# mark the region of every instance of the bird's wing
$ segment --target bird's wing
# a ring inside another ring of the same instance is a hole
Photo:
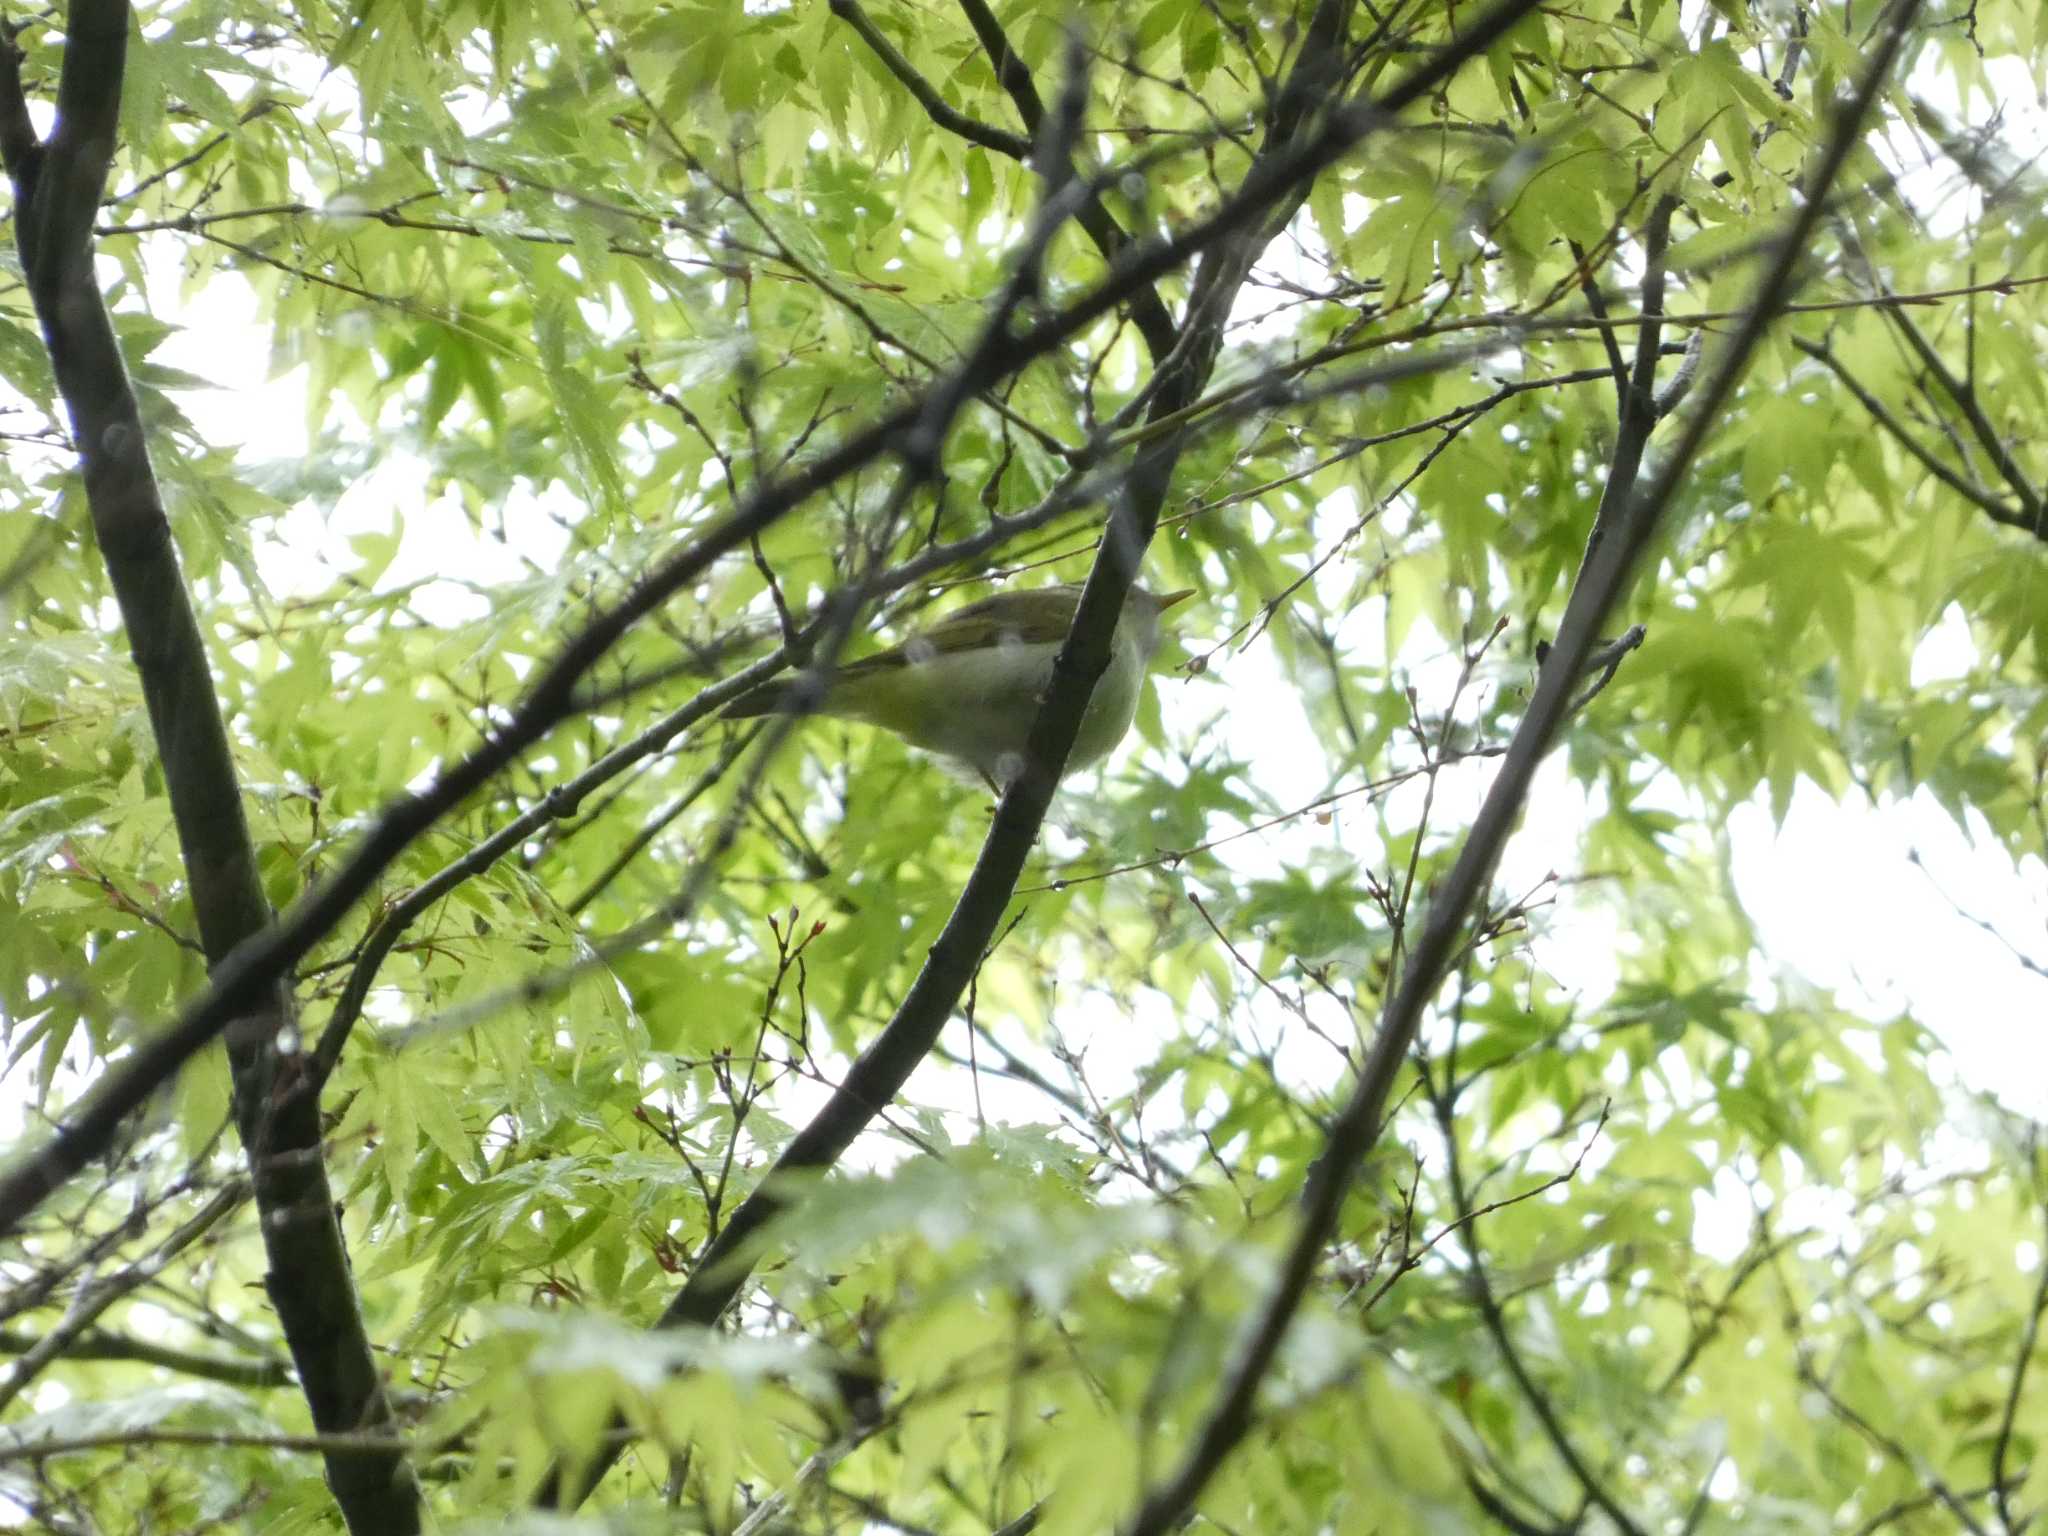
[[[900,669],[917,661],[996,644],[1002,635],[1024,645],[1054,643],[1065,638],[1071,621],[1072,607],[1063,614],[1052,604],[1017,605],[1012,594],[997,594],[955,611],[905,642],[840,668],[840,677],[855,677]]]

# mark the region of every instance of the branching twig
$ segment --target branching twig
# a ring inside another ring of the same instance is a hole
[[[1452,869],[1436,890],[1429,917],[1387,1006],[1353,1094],[1336,1120],[1302,1194],[1299,1228],[1282,1260],[1273,1289],[1231,1362],[1209,1411],[1175,1472],[1144,1499],[1125,1536],[1163,1536],[1184,1516],[1209,1478],[1251,1427],[1254,1397],[1277,1353],[1335,1224],[1353,1174],[1380,1134],[1386,1102],[1427,1008],[1459,947],[1466,916],[1479,901],[1543,756],[1562,720],[1597,635],[1757,344],[1780,313],[1822,207],[1855,141],[1864,115],[1889,73],[1919,0],[1902,0],[1893,7],[1850,103],[1838,114],[1797,213],[1778,236],[1775,257],[1760,279],[1750,309],[1707,383],[1678,443],[1648,487],[1610,486],[1624,510],[1612,520],[1612,534],[1591,551],[1570,598],[1552,660],[1542,668],[1529,708]]]
[[[2037,1259],[2040,1273],[2012,1365],[2010,1382],[2004,1400],[1990,1458],[1992,1499],[2008,1534],[2017,1536],[2028,1521],[2010,1505],[2010,1492],[2018,1477],[2008,1480],[2007,1469],[2019,1407],[2031,1365],[2035,1364],[2044,1315],[2048,1315],[2048,1253]],[[2029,1147],[2029,1160],[2038,1168],[2039,1139],[2036,1135]],[[2044,1191],[2041,1204],[2044,1221],[2048,1221],[2048,1191]],[[2035,1456],[2048,1455],[2048,1448],[2035,1446]]]
[[[21,56],[10,35],[0,56],[0,152],[15,195],[14,220],[21,265],[78,449],[90,517],[140,679],[204,950],[218,984],[272,922],[207,649],[185,582],[151,459],[151,442],[94,269],[92,232],[115,149],[131,16],[125,0],[73,0],[67,15],[54,127],[37,143],[22,93]],[[323,1159],[318,1093],[301,1055],[280,1046],[293,1015],[286,961],[253,974],[201,1037],[226,1033],[235,1113],[260,1214],[269,1289],[317,1429],[381,1431],[394,1418],[364,1325]],[[0,1231],[15,1228],[39,1198],[112,1141],[123,1119],[176,1065],[158,1060],[142,1082],[127,1062],[105,1070],[90,1097],[113,1108],[81,1142],[73,1124],[0,1180]],[[327,1458],[326,1476],[351,1530],[407,1536],[419,1529],[419,1489],[408,1460],[388,1455]],[[14,1392],[112,1300],[108,1294],[15,1363]]]
[[[66,1313],[62,1321],[16,1359],[0,1383],[0,1410],[4,1410],[50,1362],[64,1355],[114,1303],[158,1276],[171,1259],[205,1234],[248,1199],[251,1192],[247,1183],[238,1181],[222,1189],[164,1239],[143,1259],[125,1265],[103,1280],[89,1284]]]

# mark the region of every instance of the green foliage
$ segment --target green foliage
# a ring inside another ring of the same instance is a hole
[[[548,798],[774,645],[828,596],[949,542],[990,536],[970,556],[875,593],[856,650],[1002,581],[1082,580],[1117,476],[1158,432],[1135,412],[1156,359],[1112,316],[967,403],[944,444],[943,476],[892,523],[893,457],[833,482],[628,632],[589,676],[571,718],[399,857],[295,977],[304,1047],[334,1020],[380,919],[521,815],[531,830],[405,924],[370,983],[322,1106],[363,1309],[440,1529],[508,1529],[555,1466],[586,1466],[621,1422],[635,1442],[590,1517],[728,1532],[773,1493],[786,1529],[1113,1530],[1191,1446],[1275,1276],[1300,1194],[1564,609],[1618,441],[1612,358],[1632,359],[1654,208],[1675,199],[1659,384],[1719,356],[1868,48],[1865,9],[1598,0],[1544,10],[1324,173],[1254,271],[1187,437],[1145,580],[1198,589],[1136,732],[1107,769],[1070,780],[959,1018],[840,1168],[790,1191],[730,1329],[649,1334],[683,1277],[906,994],[990,828],[987,796],[865,727],[807,720],[775,755],[702,718],[562,807]],[[2048,58],[2035,5],[1929,3],[1779,321],[1714,426],[1619,617],[1648,635],[1573,723],[1556,765],[1587,808],[1551,878],[1496,890],[1436,1005],[1241,1445],[1205,1485],[1196,1527],[1271,1534],[1499,1529],[1923,1530],[1960,1507],[1984,1530],[2048,1509],[2048,1386],[2037,1358],[2048,1170],[2037,1128],[1962,1089],[1924,1021],[1816,989],[1762,947],[1729,877],[1731,815],[1813,790],[1895,811],[1919,795],[2035,875],[2048,855],[2044,187],[1985,105]],[[140,8],[99,252],[233,744],[265,890],[281,910],[333,873],[378,813],[486,739],[568,638],[767,480],[813,464],[970,348],[1042,194],[1032,168],[939,126],[839,5],[165,1]],[[51,370],[10,248],[0,308],[0,1021],[8,1127],[22,1147],[204,984],[197,925],[149,721],[96,547]],[[221,1060],[204,1056],[7,1253],[7,1352],[51,1334],[106,1270],[161,1261],[5,1407],[0,1509],[79,1529],[336,1529],[297,1390],[221,1369],[285,1361],[250,1207],[173,1238],[242,1174]],[[1307,23],[1290,5],[1001,5],[996,16],[1052,104],[1070,25],[1089,45],[1082,160],[1126,166],[1102,200],[1137,239],[1185,230],[1242,180]],[[863,15],[909,71],[972,122],[1030,137],[963,9],[869,0]],[[1399,5],[1349,15],[1356,92],[1381,91],[1462,29],[1472,7]],[[1066,227],[1018,330],[1105,280],[1106,254]],[[50,103],[66,39],[54,15],[22,33],[29,99]],[[1939,627],[1965,637],[1955,669],[1918,666]],[[209,379],[268,371],[225,410]],[[1341,382],[1440,353],[1437,369]]]

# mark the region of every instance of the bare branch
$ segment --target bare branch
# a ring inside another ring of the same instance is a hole
[[[1140,461],[1115,510],[1028,740],[1025,767],[1002,797],[975,868],[911,987],[877,1038],[863,1052],[824,1108],[791,1139],[762,1183],[735,1211],[660,1319],[659,1327],[710,1326],[725,1312],[751,1273],[760,1232],[790,1201],[782,1175],[832,1166],[932,1049],[982,959],[1033,845],[1095,681],[1106,668],[1112,633],[1168,489],[1178,452],[1169,446]],[[1208,289],[1213,301],[1196,307],[1203,333],[1185,337],[1162,367],[1151,396],[1154,413],[1177,412],[1201,393],[1228,315],[1226,284],[1241,282],[1257,241],[1277,217],[1276,206],[1301,196],[1321,159],[1312,146],[1367,132],[1469,58],[1478,56],[1533,6],[1533,0],[1504,0],[1374,105],[1334,111],[1295,141],[1277,143],[1208,222],[1199,290]],[[946,406],[993,376],[1002,328],[991,324],[946,391],[934,392],[903,456],[914,466],[935,449]],[[571,1482],[559,1474],[542,1489],[543,1504],[577,1504],[618,1455],[609,1446]],[[1053,190],[1028,248],[1050,238],[1049,216],[1077,206],[1078,179]],[[1128,275],[1149,270],[1146,248],[1137,248],[1116,269]],[[1031,344],[1035,331],[1010,341],[1006,357]]]
[[[47,143],[28,146],[17,49],[0,56],[0,141],[14,186],[16,234],[24,273],[79,452],[89,512],[141,681],[206,956],[217,978],[271,921],[207,651],[180,568],[136,396],[93,268],[92,231],[115,148],[130,15],[126,0],[75,0],[69,9],[54,128]],[[235,1114],[248,1161],[268,1267],[265,1278],[316,1426],[323,1431],[380,1430],[393,1416],[367,1337],[324,1163],[318,1095],[301,1055],[280,1046],[294,1009],[282,967],[255,979],[206,1033],[226,1032]],[[406,1535],[419,1529],[419,1490],[408,1461],[389,1456],[328,1458],[325,1473],[352,1531]],[[7,1175],[14,1212],[0,1223],[11,1230],[38,1197],[81,1163],[37,1154]],[[16,1391],[119,1294],[109,1288],[15,1364],[9,1391]],[[123,1088],[126,1065],[104,1073],[97,1088]],[[126,1115],[126,1107],[102,1123],[102,1148]]]
[[[1627,503],[1610,536],[1591,552],[1571,595],[1555,651],[1541,670],[1531,703],[1452,869],[1435,893],[1426,923],[1395,988],[1389,988],[1385,1013],[1350,1099],[1336,1120],[1301,1197],[1300,1229],[1285,1255],[1275,1283],[1180,1466],[1143,1501],[1125,1536],[1164,1536],[1192,1506],[1202,1487],[1252,1426],[1252,1403],[1313,1275],[1355,1171],[1380,1135],[1387,1101],[1415,1038],[1422,1016],[1457,953],[1468,913],[1478,904],[1597,637],[1747,362],[1790,294],[1793,276],[1831,188],[1857,139],[1857,130],[1897,56],[1919,0],[1903,0],[1894,6],[1852,101],[1838,114],[1799,211],[1779,237],[1774,259],[1760,280],[1751,308],[1706,386],[1679,442],[1647,488],[1609,488]]]
[[[887,70],[910,92],[938,127],[978,145],[1022,162],[1030,157],[1031,141],[1026,137],[981,122],[953,108],[880,31],[857,0],[827,0],[833,14],[849,24]]]

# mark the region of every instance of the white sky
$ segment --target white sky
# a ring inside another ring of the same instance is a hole
[[[1954,909],[1950,897],[2039,963],[2048,965],[2048,884],[2037,860],[2016,872],[1990,838],[1969,839],[1925,795],[1881,813],[1862,803],[1837,804],[1803,784],[1780,831],[1761,802],[1739,810],[1729,823],[1737,888],[1761,935],[1768,964],[1836,992],[1845,1005],[1878,1019],[1910,1010],[1951,1047],[1963,1079],[2027,1113],[2048,1117],[2048,979],[2029,972],[2013,950]],[[158,358],[221,386],[180,400],[208,440],[268,458],[305,451],[304,373],[267,379],[268,338],[245,287],[220,278],[186,299],[174,260],[152,274],[151,308],[187,327],[160,347]],[[1283,805],[1305,803],[1321,792],[1325,756],[1269,661],[1257,652],[1219,655],[1217,681],[1230,691],[1222,722],[1234,751],[1253,766],[1261,787]],[[281,590],[319,589],[327,577],[303,565],[304,552],[321,548],[345,563],[348,532],[392,527],[392,510],[419,493],[415,466],[387,463],[351,492],[335,525],[308,511],[292,515],[263,568]],[[396,582],[455,569],[484,582],[519,573],[516,558],[494,540],[477,536],[457,510],[406,508],[402,551],[383,579]],[[1548,869],[1572,870],[1578,811],[1555,759],[1539,784],[1539,798],[1503,865],[1503,883],[1525,891]],[[1597,996],[1611,973],[1612,919],[1565,903],[1538,944],[1543,963]],[[1344,837],[1342,810],[1330,828],[1304,825],[1233,845],[1232,862],[1285,862],[1320,837]],[[1924,643],[1915,676],[1947,675],[1967,664],[1969,641],[1960,621],[1942,624]],[[1184,688],[1162,681],[1169,728],[1191,728],[1219,708],[1215,687]],[[1438,804],[1441,818],[1469,817],[1491,768],[1476,763]],[[515,518],[543,539],[561,537],[547,519]],[[450,586],[449,604],[474,602],[467,589]]]
[[[2026,964],[2048,965],[2048,871],[2035,859],[2016,871],[1981,826],[1968,836],[1924,794],[1883,811],[1801,785],[1781,829],[1760,798],[1727,821],[1735,883],[1764,948],[1763,969],[1742,979],[1766,984],[1804,981],[1832,992],[1843,1006],[1878,1021],[1911,1012],[1948,1046],[1962,1081],[2035,1118],[2048,1119],[2048,978]],[[381,464],[347,494],[337,518],[298,509],[262,543],[261,570],[277,594],[325,590],[332,569],[350,567],[349,534],[402,528],[402,549],[382,579],[394,584],[460,570],[466,579],[419,593],[423,610],[467,618],[478,601],[473,586],[523,576],[523,565],[502,543],[478,535],[455,506],[417,507],[421,467],[402,458]],[[305,453],[305,372],[268,379],[269,337],[243,284],[222,276],[187,296],[171,241],[151,249],[150,309],[187,327],[159,348],[157,360],[213,381],[217,389],[180,395],[180,403],[209,442],[267,460]],[[1246,655],[1218,654],[1212,686],[1186,687],[1161,679],[1169,734],[1184,738],[1213,718],[1265,792],[1282,805],[1304,804],[1324,792],[1327,757],[1267,653],[1257,646]],[[1554,754],[1501,868],[1501,885],[1526,892],[1549,870],[1573,871],[1585,804]],[[1612,906],[1564,894],[1533,941],[1537,961],[1596,1000],[1613,982],[1618,917]],[[1255,872],[1283,867],[1320,843],[1370,840],[1371,815],[1338,808],[1327,825],[1307,819],[1231,845],[1231,865]],[[1106,1093],[1124,1088],[1174,1021],[1141,1016],[1089,1033],[1089,1076]],[[1695,1242],[1708,1253],[1733,1253],[1748,1235],[1749,1194],[1731,1176],[1696,1202]],[[1973,660],[1966,628],[1953,614],[1922,643],[1915,680],[1957,674]],[[1467,823],[1493,771],[1482,761],[1451,771],[1439,787],[1438,826]],[[1031,1091],[984,1076],[980,1095],[992,1120],[1040,1120],[1047,1110]],[[509,507],[505,521],[531,535],[526,552],[544,564],[561,545],[562,530],[531,507]],[[0,1093],[0,1134],[18,1135],[20,1104]],[[782,1112],[802,1116],[819,1093],[799,1082]],[[2007,105],[2039,94],[2016,78]],[[864,1151],[877,1164],[894,1160],[888,1147]],[[1066,793],[1089,793],[1094,776],[1073,781]],[[2048,143],[2048,113],[2028,119]],[[980,835],[979,822],[956,829],[961,838]],[[1626,665],[1613,687],[1628,687]]]
[[[1803,785],[1781,830],[1761,803],[1742,809],[1729,822],[1738,890],[1758,928],[1769,962],[1838,993],[1842,1002],[1877,1019],[1910,1010],[1950,1045],[1965,1081],[2037,1116],[2048,1115],[2048,979],[2029,971],[2012,949],[1957,912],[1956,905],[1996,926],[2011,946],[2048,965],[2048,900],[2038,860],[2015,872],[1989,838],[1968,838],[1924,795],[1886,812],[1834,801]],[[180,401],[208,441],[268,458],[304,453],[304,373],[267,380],[268,339],[246,288],[223,277],[186,296],[172,244],[158,241],[151,250],[150,309],[188,327],[159,348],[158,360],[216,382],[218,391],[183,395]],[[325,561],[347,566],[349,533],[391,528],[393,507],[405,507],[403,545],[383,580],[395,583],[459,569],[472,582],[489,583],[522,573],[507,547],[474,534],[458,511],[406,507],[422,477],[413,464],[385,462],[350,492],[333,522],[303,510],[288,517],[261,568],[278,593],[323,589]],[[1305,775],[1324,758],[1276,677],[1256,654],[1228,661],[1226,728],[1239,755],[1254,763],[1262,786],[1282,802],[1304,803],[1324,787]],[[1931,68],[1914,85],[1961,117],[1978,122],[1997,112],[2005,141],[2022,153],[2048,144],[2048,97],[2014,60],[1993,61],[1994,98],[1961,102]],[[1571,870],[1576,811],[1553,761],[1502,869],[1507,885],[1526,890],[1545,869]],[[1566,906],[1554,917],[1542,959],[1597,995],[1611,967],[1612,918]],[[1967,662],[1968,642],[1960,624],[1944,624],[1922,646],[1922,666],[1944,674]],[[1214,691],[1166,689],[1169,727],[1215,710]],[[529,554],[544,562],[563,536],[548,520],[507,508],[507,520],[530,531]],[[477,599],[471,586],[448,583],[419,597],[427,610],[466,614]],[[1439,814],[1467,817],[1484,785],[1483,766],[1458,775],[1465,797],[1453,793]],[[1306,846],[1307,830],[1294,827],[1265,838],[1266,856],[1278,863]],[[1902,128],[1892,142],[1909,183],[1923,158]],[[1250,839],[1234,846],[1234,862],[1257,856]],[[48,128],[49,103],[34,103],[38,132]],[[1943,214],[1958,220],[1968,211],[1951,201]],[[1342,836],[1341,812],[1329,835]]]
[[[1729,822],[1736,887],[1759,931],[1769,964],[1836,992],[1844,1004],[1877,1019],[1910,1010],[1950,1045],[1964,1080],[2034,1115],[2048,1116],[2048,978],[2030,972],[2011,948],[1956,911],[1958,903],[2039,964],[2048,965],[2048,884],[2038,860],[2016,872],[1989,837],[1967,838],[1926,794],[1881,813],[1862,802],[1840,804],[1802,784],[1781,830],[1759,800]],[[160,359],[222,386],[180,400],[208,440],[271,458],[305,452],[304,374],[267,380],[268,337],[242,284],[219,278],[186,297],[171,241],[152,249],[151,310],[188,327],[160,348]],[[457,510],[410,507],[423,476],[407,462],[385,463],[351,491],[334,523],[306,511],[290,516],[263,571],[283,591],[321,590],[328,578],[304,559],[312,550],[345,567],[349,533],[391,528],[393,508],[404,507],[402,550],[383,579],[394,583],[456,570],[483,584],[521,574],[518,560],[501,543],[477,536]],[[1325,756],[1265,655],[1218,655],[1230,744],[1279,804],[1302,804],[1322,791]],[[1914,88],[1961,120],[1984,122],[1996,113],[2004,141],[2023,154],[2048,145],[2044,87],[2012,59],[1992,61],[1995,96],[1962,100],[1932,66],[1917,75]],[[1501,870],[1504,885],[1526,891],[1547,869],[1571,870],[1582,807],[1553,758]],[[1540,958],[1597,997],[1610,979],[1614,915],[1566,901],[1553,916]],[[1933,178],[1952,174],[1909,130],[1896,129],[1890,147],[1917,199],[1959,228],[1970,200],[1932,196]],[[1307,823],[1233,845],[1232,862],[1295,858],[1319,837],[1345,837],[1342,810],[1326,830]],[[1922,643],[1915,679],[1958,673],[1972,660],[1966,628],[1953,615]],[[1162,695],[1170,729],[1207,719],[1218,707],[1217,689],[1167,684]],[[1468,817],[1491,772],[1481,763],[1457,774],[1440,816]],[[550,521],[509,507],[506,520],[529,531],[528,554],[545,561],[564,535]],[[477,600],[471,587],[447,584],[420,600],[465,615]],[[319,78],[306,84],[322,93],[339,81]],[[345,88],[331,106],[350,107]]]

